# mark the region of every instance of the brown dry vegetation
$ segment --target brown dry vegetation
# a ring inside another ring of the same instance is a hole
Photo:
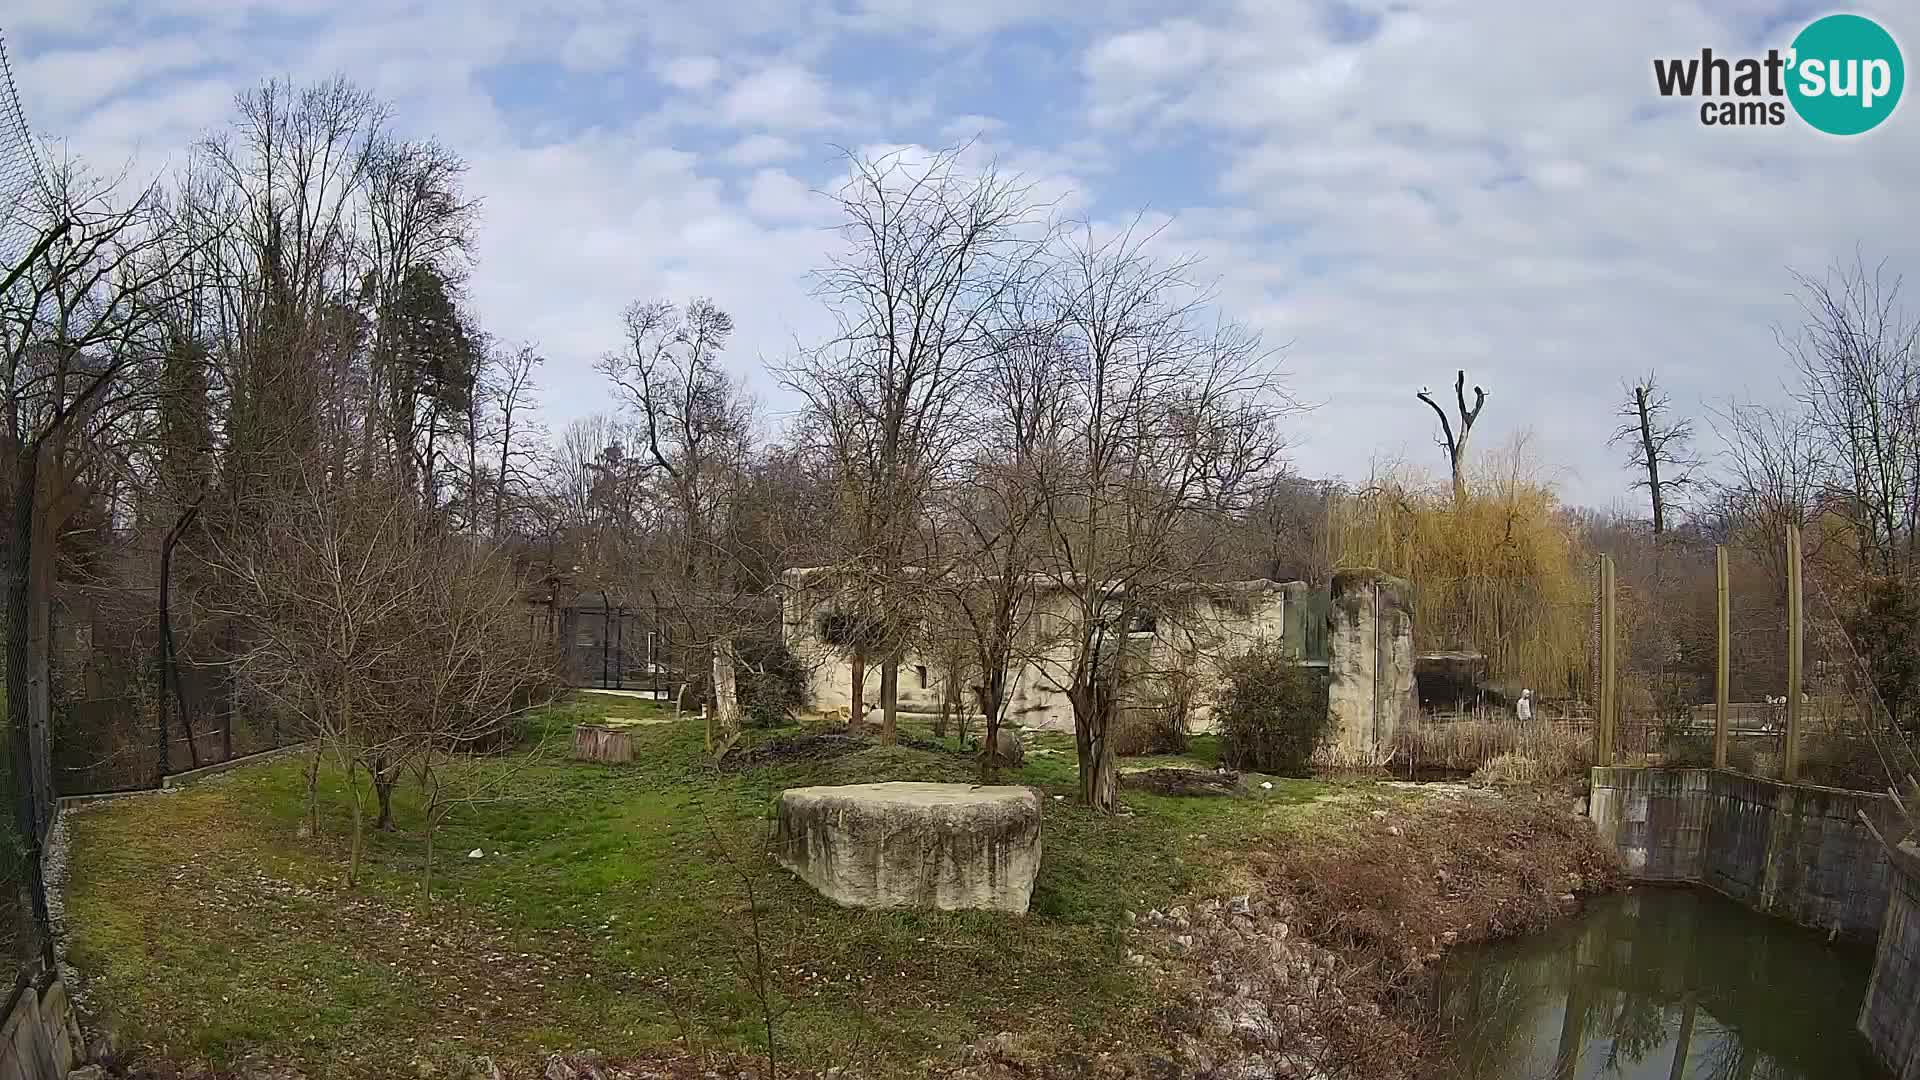
[[[1379,1021],[1348,1012],[1330,1019],[1328,1060],[1348,1075],[1383,1078],[1421,1073],[1417,1065],[1445,1049],[1427,1026],[1425,985],[1430,966],[1444,949],[1537,931],[1574,910],[1580,895],[1613,890],[1622,882],[1616,858],[1598,844],[1590,825],[1553,796],[1529,793],[1505,798],[1467,796],[1427,798],[1411,806],[1374,811],[1346,822],[1331,842],[1257,854],[1252,865],[1273,895],[1291,898],[1298,914],[1294,929],[1336,954],[1347,997],[1374,1001],[1383,1011]]]

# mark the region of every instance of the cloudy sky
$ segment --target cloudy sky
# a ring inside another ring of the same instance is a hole
[[[485,212],[473,296],[486,326],[503,338],[536,340],[547,354],[546,407],[559,420],[607,407],[591,359],[617,342],[617,313],[632,298],[710,295],[737,315],[735,362],[777,414],[783,398],[759,368],[825,329],[805,277],[831,243],[817,190],[834,182],[837,148],[975,143],[1091,220],[1167,219],[1166,243],[1201,255],[1226,310],[1280,346],[1293,389],[1320,407],[1295,425],[1296,465],[1310,475],[1364,475],[1372,459],[1401,455],[1438,465],[1430,415],[1412,393],[1465,367],[1491,394],[1476,442],[1487,447],[1529,428],[1571,500],[1604,505],[1623,495],[1628,477],[1605,443],[1622,379],[1655,367],[1687,412],[1733,397],[1777,398],[1784,370],[1772,328],[1798,319],[1790,274],[1861,254],[1919,274],[1920,104],[1908,102],[1874,133],[1848,140],[1821,136],[1791,118],[1785,128],[1705,129],[1692,106],[1654,95],[1654,56],[1764,53],[1829,7],[1758,2],[1564,4],[1522,0],[1078,4],[1051,0],[730,0],[644,5],[601,0],[427,0],[363,5],[312,0],[10,1],[2,18],[25,108],[35,128],[98,163],[163,174],[198,134],[223,122],[235,92],[276,74],[306,81],[342,72],[393,101],[401,131],[436,136],[466,156]],[[1877,17],[1902,42],[1920,42],[1920,8],[1882,2],[1845,9]]]

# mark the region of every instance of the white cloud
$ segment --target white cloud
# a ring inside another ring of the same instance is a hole
[[[801,151],[799,146],[790,140],[763,133],[756,133],[738,141],[724,153],[725,159],[734,164],[745,166],[761,165],[798,156]]]
[[[721,99],[721,117],[729,126],[749,128],[809,129],[824,126],[829,120],[826,88],[812,72],[800,66],[781,63],[759,69],[736,81]]]
[[[589,361],[615,340],[619,308],[636,297],[711,294],[739,317],[736,361],[744,371],[826,326],[805,279],[833,240],[808,189],[833,176],[829,145],[922,148],[978,137],[965,165],[996,161],[1065,213],[1123,222],[1138,205],[1174,212],[1157,248],[1201,253],[1223,309],[1285,344],[1295,389],[1326,406],[1300,423],[1296,453],[1308,472],[1359,474],[1377,452],[1430,461],[1425,412],[1411,393],[1463,366],[1491,392],[1481,446],[1530,426],[1576,497],[1603,503],[1626,483],[1605,441],[1619,379],[1658,366],[1681,405],[1774,387],[1782,371],[1768,325],[1794,317],[1787,267],[1813,269],[1855,250],[1920,269],[1908,205],[1920,178],[1920,103],[1907,102],[1884,131],[1852,141],[1819,138],[1803,129],[1709,130],[1680,105],[1653,111],[1652,57],[1751,47],[1761,11],[1720,3],[1571,6],[1511,0],[1363,2],[1367,15],[1318,3],[1127,4],[1086,10],[1049,0],[1001,0],[937,7],[897,0],[730,0],[634,13],[610,0],[550,0],[532,9],[500,0],[435,0],[342,13],[322,0],[240,0],[206,9],[178,0],[137,5],[25,0],[6,28],[30,119],[102,167],[155,176],[227,113],[233,92],[283,72],[303,81],[343,71],[394,101],[400,130],[438,136],[473,161],[468,188],[485,201],[473,295],[484,323],[506,338],[538,338],[552,357],[546,402],[559,419],[606,407]],[[536,65],[558,65],[553,78],[515,79]],[[1881,0],[1896,29],[1910,17]]]
[[[687,91],[701,91],[712,85],[720,77],[721,69],[719,61],[709,56],[682,56],[672,58],[660,66],[659,73],[661,80],[672,87]]]
[[[811,221],[822,224],[830,223],[831,203],[807,185],[785,171],[778,169],[761,169],[754,174],[748,185],[745,199],[746,207],[753,215],[764,220],[778,222]]]

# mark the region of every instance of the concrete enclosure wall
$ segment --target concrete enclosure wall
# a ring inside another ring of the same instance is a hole
[[[1188,727],[1195,731],[1212,730],[1211,705],[1222,682],[1221,662],[1262,643],[1278,643],[1300,655],[1306,648],[1307,585],[1257,580],[1192,585],[1160,593],[1150,608],[1136,612],[1125,644],[1132,662],[1155,674],[1183,670],[1194,676],[1195,698]],[[1054,584],[1035,582],[1021,615],[1022,630],[1007,688],[1006,719],[1021,726],[1072,731],[1073,711],[1061,681],[1074,658],[1080,619],[1076,595]],[[852,695],[851,659],[847,651],[823,640],[823,615],[842,610],[858,610],[848,591],[823,569],[794,569],[784,574],[783,631],[786,642],[809,672],[812,706],[822,712],[850,706]],[[897,694],[903,711],[937,712],[946,692],[945,658],[909,649],[901,659]],[[865,671],[863,701],[871,709],[878,709],[881,668],[878,657],[869,658]],[[967,685],[959,696],[962,708],[977,713],[976,690]],[[1131,689],[1136,696],[1151,691],[1147,678]]]
[[[1892,885],[1872,975],[1856,1025],[1895,1080],[1920,1080],[1920,848],[1909,842],[1891,859]]]
[[[1343,570],[1333,576],[1328,616],[1330,748],[1337,760],[1376,765],[1386,761],[1400,726],[1417,711],[1410,585],[1374,569]]]
[[[75,1049],[81,1042],[66,987],[60,979],[55,978],[42,987],[28,986],[23,988],[0,1027],[0,1080],[40,1080],[66,1077],[76,1063]]]
[[[1803,785],[1790,785],[1720,770],[1612,767],[1593,769],[1589,814],[1603,838],[1617,850],[1630,873],[1641,880],[1701,883],[1759,911],[1806,926],[1869,941],[1880,933],[1890,889],[1891,873],[1885,851],[1858,817],[1863,810],[1878,823],[1891,823],[1894,807],[1886,796]]]

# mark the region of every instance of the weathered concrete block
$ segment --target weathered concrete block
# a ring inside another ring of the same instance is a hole
[[[1041,801],[1038,792],[1024,787],[895,782],[873,784],[795,788],[781,793],[774,848],[780,862],[827,897],[845,906],[883,908],[984,909],[1026,913],[1041,857]]]
[[[1374,569],[1355,569],[1336,572],[1331,583],[1331,603],[1328,614],[1329,676],[1328,710],[1332,728],[1330,749],[1338,761],[1380,765],[1390,756],[1397,731],[1418,708],[1414,676],[1411,585],[1407,582]]]

